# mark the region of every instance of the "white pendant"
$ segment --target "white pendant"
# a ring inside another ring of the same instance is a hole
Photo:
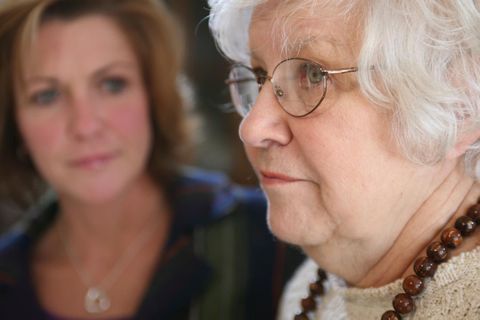
[[[110,300],[107,295],[106,292],[99,288],[92,287],[88,289],[88,290],[85,296],[85,309],[88,313],[95,314],[101,313],[106,311],[110,308],[111,304]]]

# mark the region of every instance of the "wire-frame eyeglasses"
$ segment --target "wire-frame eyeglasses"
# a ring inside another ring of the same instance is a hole
[[[277,64],[270,77],[265,71],[254,69],[241,64],[234,64],[231,68],[226,84],[228,84],[232,101],[237,112],[243,117],[247,115],[253,106],[259,94],[259,92],[267,80],[271,82],[274,94],[279,104],[285,112],[294,117],[304,117],[311,113],[321,104],[325,97],[327,90],[328,78],[332,75],[349,73],[358,71],[357,67],[352,67],[336,69],[327,69],[321,65],[308,59],[295,57],[286,59]]]

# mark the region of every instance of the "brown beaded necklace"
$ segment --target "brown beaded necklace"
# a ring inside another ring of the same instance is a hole
[[[439,264],[447,261],[449,254],[449,250],[454,249],[461,245],[464,237],[471,235],[480,223],[480,198],[476,204],[469,208],[466,214],[458,218],[453,227],[446,228],[441,234],[440,241],[434,241],[427,247],[426,256],[419,257],[415,262],[413,268],[415,273],[406,277],[403,282],[403,288],[404,292],[397,294],[394,298],[392,304],[394,310],[388,310],[381,316],[381,320],[401,320],[403,316],[413,311],[415,307],[415,303],[413,298],[423,292],[424,288],[424,278],[433,277]],[[309,284],[309,295],[300,302],[302,311],[294,316],[294,320],[309,320],[309,314],[316,310],[317,306],[315,298],[324,294],[324,282],[327,278],[326,273],[321,269],[317,269],[317,279],[313,282]]]

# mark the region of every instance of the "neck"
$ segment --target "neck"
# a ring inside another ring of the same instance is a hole
[[[136,310],[162,254],[162,250],[167,238],[170,226],[170,212],[161,188],[148,178],[137,182],[131,188],[114,199],[98,203],[75,201],[60,194],[59,199],[61,211],[55,223],[37,243],[33,259],[33,269],[35,284],[39,292],[39,297],[48,310],[58,310],[79,318],[91,318],[93,313],[101,312],[103,317],[110,317],[132,314]],[[68,298],[60,297],[57,292],[68,292]]]
[[[472,179],[465,176],[463,177],[450,176],[446,185],[439,188],[422,206],[412,217],[405,226],[394,243],[389,249],[368,272],[355,283],[351,284],[357,287],[376,287],[381,286],[413,273],[413,264],[418,257],[425,255],[425,251],[428,245],[435,240],[439,240],[441,232],[446,228],[453,225],[455,220],[460,216],[465,214],[468,207],[476,203],[480,190],[479,185],[474,183]],[[472,249],[468,244],[464,244],[452,254],[456,255],[464,251]],[[449,183],[456,182],[453,186]],[[474,240],[473,236],[472,238],[468,240]]]
[[[60,204],[61,212],[56,227],[62,229],[62,233],[67,237],[69,242],[88,265],[90,261],[98,266],[98,259],[111,260],[118,256],[131,241],[150,224],[154,226],[160,224],[158,231],[160,238],[168,232],[169,210],[161,189],[149,179],[145,178],[140,180],[136,185],[113,199],[100,203],[81,203],[60,197]]]

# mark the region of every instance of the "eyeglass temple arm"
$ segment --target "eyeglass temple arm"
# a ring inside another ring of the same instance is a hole
[[[335,69],[327,70],[323,70],[328,74],[340,74],[353,72],[357,72],[358,70],[358,68],[356,67],[350,67],[348,68]]]

